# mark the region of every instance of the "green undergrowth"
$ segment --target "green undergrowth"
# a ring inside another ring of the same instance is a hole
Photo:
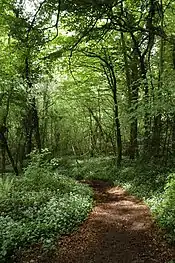
[[[24,175],[18,178],[8,176],[0,180],[0,262],[10,262],[10,258],[14,254],[16,250],[38,243],[42,244],[44,249],[52,248],[54,241],[62,235],[67,234],[76,229],[87,217],[92,207],[92,191],[88,186],[78,183],[73,179],[66,176],[53,169],[54,165],[46,161],[44,155],[33,155],[32,161],[24,173]]]
[[[69,175],[77,179],[85,179],[98,180],[111,181],[115,185],[119,185],[126,189],[130,193],[144,200],[149,206],[158,224],[164,229],[166,229],[166,236],[169,241],[175,243],[175,174],[172,169],[158,165],[152,164],[146,164],[142,162],[135,162],[127,160],[123,162],[121,168],[116,168],[115,159],[109,157],[107,158],[92,158],[84,160],[72,160],[72,162],[66,162],[62,160],[62,166],[64,162],[65,162],[69,170]]]

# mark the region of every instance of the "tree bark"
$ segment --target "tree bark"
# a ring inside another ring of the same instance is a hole
[[[131,159],[135,159],[136,156],[138,156],[138,142],[137,138],[138,128],[137,111],[138,99],[138,95],[139,85],[138,81],[139,77],[138,70],[138,59],[136,54],[134,52],[131,65],[132,74],[131,77],[132,81],[131,90],[131,106],[130,110],[131,118],[130,139],[130,157]]]
[[[113,92],[114,108],[114,114],[116,130],[117,146],[118,157],[117,158],[117,166],[119,167],[121,166],[122,156],[122,146],[121,131],[119,118],[118,107],[117,95],[117,91],[116,87],[114,87]]]
[[[29,154],[31,153],[32,149],[32,136],[34,131],[35,133],[35,138],[38,150],[41,152],[41,142],[39,124],[39,120],[38,113],[36,105],[36,101],[35,96],[31,94],[32,90],[33,84],[31,80],[31,75],[30,68],[29,59],[30,58],[26,57],[25,64],[25,75],[27,83],[27,91],[29,98],[29,104],[27,112],[27,117],[25,125],[26,127],[26,153]]]
[[[172,123],[172,152],[175,156],[175,114],[173,114]]]
[[[38,151],[41,152],[41,143],[40,132],[39,123],[38,110],[37,110],[35,97],[33,97],[32,101],[32,105],[33,119],[33,123],[35,134],[35,138],[37,146]]]
[[[158,115],[154,117],[153,130],[152,142],[153,154],[154,156],[158,156],[160,151],[161,137],[161,120],[162,116],[160,112]],[[164,69],[164,41],[162,37],[161,36],[160,45],[160,51],[159,66],[159,70],[158,87],[159,93],[161,93],[163,82],[162,77]],[[163,32],[164,24],[163,26],[164,21],[163,6],[162,0],[160,5],[161,9],[161,28]]]
[[[8,144],[7,140],[4,134],[7,130],[8,129],[4,126],[2,126],[0,130],[0,139],[4,146],[5,151],[6,150],[11,163],[14,171],[16,175],[18,175],[18,171],[17,166],[16,166],[10,150]]]

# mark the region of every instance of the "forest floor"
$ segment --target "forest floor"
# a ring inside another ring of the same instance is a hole
[[[141,201],[130,195],[120,187],[112,187],[109,183],[93,180],[95,181],[85,181],[94,189],[96,204],[89,217],[84,224],[80,227],[78,231],[68,236],[63,237],[58,243],[59,249],[49,257],[37,256],[34,251],[33,256],[28,254],[29,253],[23,255],[18,262],[49,263],[143,263],[163,263],[174,262],[175,258],[175,249],[171,248],[166,242],[163,237],[163,234],[156,225],[147,206]],[[33,259],[34,253],[36,257]]]

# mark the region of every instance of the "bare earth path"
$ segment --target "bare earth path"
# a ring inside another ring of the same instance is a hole
[[[141,262],[150,263],[160,262],[165,263],[173,259],[173,251],[169,249],[165,242],[158,233],[158,230],[154,224],[148,208],[144,204],[133,197],[128,195],[124,190],[118,187],[111,187],[107,184],[99,181],[95,181],[90,183],[94,188],[97,202],[97,204],[86,223],[82,226],[78,232],[62,240],[61,248],[59,254],[59,258],[55,259],[54,262],[59,263],[135,263],[143,263]]]
[[[161,236],[159,229],[155,226],[149,210],[145,204],[134,197],[129,195],[122,189],[118,187],[112,187],[107,183],[99,181],[88,182],[94,188],[96,200],[96,205],[93,210],[88,219],[80,228],[77,232],[69,236],[63,238],[58,244],[60,248],[56,256],[52,254],[50,258],[41,259],[37,261],[29,261],[27,262],[56,263],[144,263],[168,263],[170,260],[175,259],[175,250],[168,247],[168,246]]]

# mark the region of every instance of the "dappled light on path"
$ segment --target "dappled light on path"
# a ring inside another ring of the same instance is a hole
[[[161,232],[154,222],[148,207],[141,201],[130,195],[120,187],[114,187],[107,183],[99,181],[86,181],[83,183],[88,183],[94,190],[96,205],[86,221],[78,230],[70,235],[66,236],[59,240],[55,252],[50,254],[49,256],[45,255],[38,257],[37,252],[34,252],[35,256],[31,258],[29,254],[23,260],[23,257],[19,263],[103,263],[168,263],[175,258],[174,248],[170,248],[163,238]]]
[[[101,263],[131,263],[154,262],[165,263],[172,259],[173,255],[173,251],[168,246],[162,238],[158,229],[152,219],[148,208],[144,203],[129,195],[122,189],[118,187],[112,187],[108,184],[99,181],[87,182],[94,188],[96,201],[97,203],[88,219],[77,232],[68,237],[63,238],[59,245],[61,246],[56,260],[56,257],[53,262],[68,263],[90,263],[94,262]]]

